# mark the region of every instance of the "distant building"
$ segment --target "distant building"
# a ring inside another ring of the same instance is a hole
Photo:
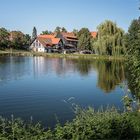
[[[63,47],[62,42],[60,38],[57,38],[53,35],[39,35],[31,44],[30,49],[37,52],[52,52],[57,51]]]
[[[56,36],[56,37],[61,38],[63,45],[64,49],[76,49],[77,47],[78,42],[78,38],[73,34],[75,33],[69,32],[60,32],[62,33],[58,33]]]

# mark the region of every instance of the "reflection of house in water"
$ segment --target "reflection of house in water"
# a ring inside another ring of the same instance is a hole
[[[54,71],[55,71],[57,75],[62,75],[60,76],[64,75],[63,76],[68,73],[70,73],[70,71],[74,72],[74,65],[72,60],[69,60],[64,58],[60,59],[58,58],[53,58],[53,60],[52,67]]]
[[[73,72],[74,72],[75,69],[74,64],[72,60],[67,60],[63,58],[62,59],[60,58],[52,58],[38,57],[34,57],[33,60],[33,66],[34,74],[35,78],[36,76],[48,74],[53,73],[59,76],[63,76],[68,73]]]
[[[47,62],[47,58],[43,57],[34,57],[33,60],[33,65],[34,77],[35,77],[46,74],[48,73],[50,65],[48,60]]]

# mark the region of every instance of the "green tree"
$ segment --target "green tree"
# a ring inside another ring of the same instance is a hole
[[[63,32],[67,32],[66,28],[64,27],[62,27],[61,30]]]
[[[78,32],[77,36],[79,40],[78,43],[78,48],[81,50],[91,50],[91,34],[88,29],[89,28],[83,28]]]
[[[52,34],[52,31],[45,30],[44,32],[43,30],[41,34],[44,35],[48,34]]]
[[[130,88],[133,93],[140,97],[140,18],[138,19],[133,20],[129,28],[128,32],[126,36],[126,43],[127,57],[127,61],[128,77],[128,83]]]
[[[4,28],[0,28],[0,48],[4,48],[8,47],[10,43],[9,39],[10,35],[8,31]]]
[[[57,26],[54,31],[55,33],[66,32],[67,32],[66,28],[65,27],[61,27]]]
[[[74,36],[75,34],[77,37],[78,31],[77,29],[73,29]]]
[[[36,39],[37,35],[37,31],[36,27],[33,27],[32,38],[33,40]]]
[[[60,33],[61,31],[61,27],[57,26],[54,31],[56,33]]]
[[[123,53],[124,49],[124,42],[123,38],[124,36],[124,32],[121,28],[117,27],[117,25],[111,21],[107,21],[109,20],[106,21],[98,26],[97,28],[98,30],[98,37],[97,41],[94,42],[93,45],[98,52],[98,54],[105,55],[103,54],[108,55],[119,55]]]
[[[27,45],[27,36],[29,35],[25,35],[20,31],[12,31],[11,33],[10,31],[11,40],[10,38],[11,42],[11,46],[16,49],[23,49],[21,48],[25,45]]]
[[[29,34],[25,34],[24,37],[24,43],[22,44],[29,45],[31,41],[31,36]]]

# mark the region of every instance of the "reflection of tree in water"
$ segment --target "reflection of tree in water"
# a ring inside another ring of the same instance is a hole
[[[9,57],[0,57],[0,83],[3,84],[7,82],[7,81],[12,79],[16,80],[20,78],[21,77],[26,74],[26,75],[29,74],[28,67],[30,62],[28,61],[31,60],[27,57],[11,57],[7,56]]]
[[[81,75],[84,76],[88,75],[92,67],[92,65],[93,61],[84,59],[78,59],[73,61],[75,61],[75,66],[78,72],[80,72]]]
[[[91,70],[93,69],[95,70],[96,68],[98,75],[98,87],[99,87],[107,93],[108,93],[115,89],[116,85],[117,85],[123,82],[124,79],[125,81],[124,68],[123,62],[119,61],[108,61],[96,60],[80,59],[76,59],[78,60],[73,60],[73,62],[75,66],[77,71],[80,72],[81,75],[84,76],[88,75]]]
[[[98,70],[98,86],[102,89],[107,93],[110,92],[115,89],[116,85],[117,85],[123,81],[124,79],[125,81],[124,70],[123,62],[115,61],[97,61],[97,65],[96,63]]]

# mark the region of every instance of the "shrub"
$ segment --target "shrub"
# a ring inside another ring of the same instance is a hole
[[[1,117],[0,120],[0,139],[5,140],[42,140],[51,139],[55,140],[70,139],[76,140],[83,139],[81,140],[98,139],[136,139],[140,137],[140,113],[138,112],[127,112],[119,113],[117,109],[113,108],[107,109],[105,110],[101,109],[98,111],[96,111],[92,108],[90,107],[87,109],[76,108],[76,117],[70,122],[66,122],[64,126],[62,126],[59,124],[55,125],[57,126],[52,130],[48,129],[47,130],[42,127],[39,123],[35,124],[30,123],[25,123],[20,119],[14,119],[13,115],[11,120],[9,120],[5,119]]]

